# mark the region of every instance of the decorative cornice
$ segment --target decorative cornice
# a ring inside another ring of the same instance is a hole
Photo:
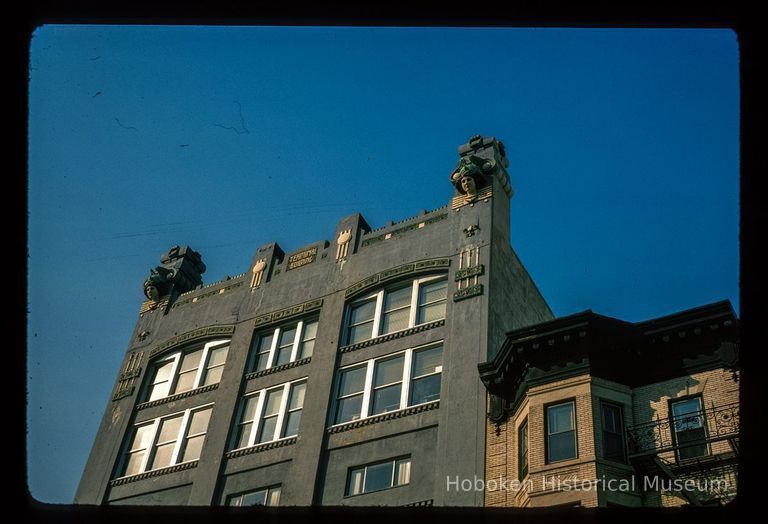
[[[455,281],[459,282],[457,281],[475,276],[480,276],[484,274],[484,267],[483,263],[478,265],[469,267],[462,269],[457,270],[455,274]]]
[[[433,499],[427,499],[429,500],[425,500],[406,504],[405,503],[402,507],[432,507],[434,502]]]
[[[274,367],[259,371],[249,373],[245,375],[245,379],[249,380],[279,372],[296,367],[307,364],[311,361],[311,357],[306,357],[306,358]]]
[[[155,400],[142,403],[136,406],[137,411],[146,409],[160,405],[176,401],[185,398],[217,389],[220,383],[216,383],[201,387],[192,390]]]
[[[298,441],[298,436],[278,440],[245,448],[231,451],[225,454],[225,459],[230,459],[259,452],[294,444]]]
[[[342,432],[380,422],[387,420],[397,419],[414,414],[432,410],[439,408],[440,400],[431,402],[408,408],[358,420],[341,425],[333,426],[325,430],[329,434],[333,434]]]
[[[126,477],[117,478],[109,482],[110,487],[113,487],[129,483],[163,475],[177,472],[197,467],[199,460],[195,460],[193,461],[187,462],[164,468],[150,471]]]
[[[323,303],[323,299],[315,299],[304,303],[268,313],[258,316],[254,321],[254,327],[260,327],[275,322],[280,321],[306,313],[320,309]]]
[[[446,268],[450,266],[450,258],[435,258],[422,260],[388,269],[370,276],[353,284],[344,291],[345,299],[351,296],[375,286],[382,284],[388,281],[406,274],[425,271],[437,268]]]
[[[448,217],[448,213],[443,213],[433,217],[417,222],[401,227],[393,229],[386,233],[381,234],[374,237],[367,238],[362,241],[361,247],[365,247],[386,240],[390,238],[399,236],[409,231],[423,228],[427,226],[443,220]]]
[[[483,284],[477,284],[477,285],[462,289],[454,292],[453,297],[454,302],[455,302],[483,294]]]
[[[189,342],[220,335],[231,335],[235,329],[235,325],[216,325],[197,329],[187,332],[172,338],[162,343],[155,347],[150,351],[149,356],[151,358],[165,351]]]
[[[196,303],[210,297],[225,293],[225,292],[243,285],[243,280],[230,285],[202,293],[183,300],[180,300],[174,303],[171,309],[174,309],[181,306],[192,303]],[[198,289],[193,291],[199,291]]]
[[[350,352],[377,344],[391,340],[397,339],[434,328],[442,326],[445,324],[445,319],[441,319],[430,323],[420,325],[415,327],[381,336],[351,345],[344,346],[339,349],[340,354]]]

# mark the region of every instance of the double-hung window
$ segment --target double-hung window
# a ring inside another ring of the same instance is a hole
[[[318,322],[316,318],[289,323],[257,333],[252,342],[251,361],[249,368],[250,372],[262,371],[312,356],[316,338]]]
[[[122,476],[129,476],[186,462],[197,460],[200,456],[212,410],[212,406],[190,409],[183,412],[145,422],[135,425],[125,453],[122,468]]]
[[[347,311],[344,339],[347,345],[355,344],[373,338],[445,318],[447,299],[447,278],[443,275],[420,278],[386,287],[363,297],[349,304]]]
[[[232,506],[278,506],[281,492],[281,486],[277,485],[252,491],[237,494],[229,497],[227,501],[227,505]]]
[[[624,446],[624,432],[623,427],[622,406],[605,402],[601,402],[602,428],[603,454],[604,458],[623,462],[625,461]]]
[[[337,377],[335,393],[336,402],[332,424],[340,424],[433,401],[439,400],[442,370],[442,345],[433,345],[426,347],[409,349],[405,351],[356,364],[341,369]]]
[[[235,433],[233,449],[240,449],[297,435],[301,418],[306,388],[306,380],[302,380],[288,383],[272,388],[265,389],[245,395],[241,403],[239,421]]]
[[[150,378],[145,395],[145,401],[151,401],[206,386],[218,383],[221,379],[229,348],[229,340],[216,340],[202,346],[198,346],[182,351],[178,351],[159,359],[151,365]]]
[[[701,396],[697,396],[669,403],[672,415],[674,442],[677,447],[677,454],[678,460],[683,460],[710,455],[709,447],[706,441],[706,421],[702,407],[702,400]]]
[[[547,451],[547,463],[549,463],[576,458],[577,454],[576,431],[575,410],[574,401],[569,401],[564,403],[547,406],[546,411]]]
[[[409,484],[410,478],[411,461],[410,457],[401,457],[401,458],[378,462],[352,468],[349,470],[345,495],[352,496]]]

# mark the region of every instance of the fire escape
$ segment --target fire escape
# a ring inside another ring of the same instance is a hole
[[[725,505],[736,496],[739,441],[739,404],[735,403],[699,410],[629,427],[626,431],[628,458],[637,472],[647,478],[658,478],[662,485],[682,485],[686,480],[693,489],[682,489],[677,492],[686,499],[690,505]]]

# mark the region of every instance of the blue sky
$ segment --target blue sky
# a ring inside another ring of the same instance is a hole
[[[477,133],[505,141],[514,192],[511,208],[512,244],[557,317],[588,309],[633,322],[728,298],[738,311],[739,153],[738,43],[731,30],[609,29],[189,27],[48,25],[36,29],[31,42],[29,82],[28,484],[33,496],[45,502],[71,503],[143,299],[142,281],[167,249],[179,243],[200,251],[207,266],[206,284],[246,271],[257,246],[276,240],[286,252],[333,235],[338,219],[359,210],[373,228],[447,204],[453,192],[448,177],[457,159],[456,147]]]

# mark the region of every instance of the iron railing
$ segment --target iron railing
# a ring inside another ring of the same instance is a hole
[[[677,417],[670,417],[629,427],[626,430],[627,449],[630,457],[670,451],[683,447],[723,440],[737,438],[739,431],[739,403],[734,403],[707,409]],[[700,441],[677,442],[675,435],[689,429],[705,427],[704,436]]]

